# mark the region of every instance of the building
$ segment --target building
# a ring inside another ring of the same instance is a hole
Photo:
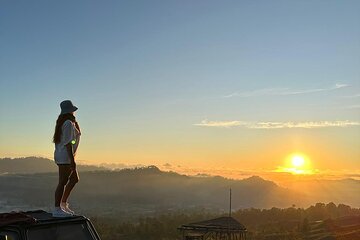
[[[247,228],[236,220],[230,216],[226,217],[221,217],[204,221],[185,224],[178,228],[182,232],[182,236],[183,240],[242,240],[246,240]]]

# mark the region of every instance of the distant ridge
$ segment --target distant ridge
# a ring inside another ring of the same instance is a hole
[[[56,172],[57,170],[56,163],[55,165],[54,161],[46,158],[38,157],[30,156],[32,157],[14,158],[0,158],[0,174],[6,174],[4,173],[15,174],[28,174],[37,173]],[[103,167],[99,167],[90,165],[86,165],[78,164],[79,171],[88,171],[105,170],[108,168]]]
[[[302,202],[303,195],[281,187],[270,181],[265,180],[259,177],[254,177],[241,180],[228,179],[220,176],[210,177],[199,177],[183,175],[173,172],[161,171],[157,166],[148,166],[111,171],[107,170],[80,172],[80,181],[73,196],[74,201],[81,203],[81,207],[88,210],[100,205],[104,211],[112,212],[116,209],[126,210],[135,209],[141,211],[153,211],[157,209],[178,209],[200,207],[208,209],[228,209],[228,190],[231,186],[233,193],[233,208],[285,206],[298,205]],[[7,200],[7,205],[22,205],[27,204],[32,206],[45,205],[52,201],[54,186],[56,186],[57,174],[53,173],[19,174],[0,175],[0,196]]]
[[[87,189],[95,190],[97,198],[102,198],[113,201],[126,202],[130,199],[139,203],[152,204],[160,202],[170,202],[177,203],[181,206],[194,204],[223,206],[227,206],[229,186],[233,189],[234,206],[239,208],[254,207],[269,207],[274,206],[283,207],[295,205],[300,206],[307,206],[316,202],[331,202],[347,204],[359,208],[360,198],[358,192],[360,188],[360,180],[351,179],[329,180],[322,179],[295,181],[290,188],[285,188],[272,181],[266,180],[259,176],[255,176],[237,180],[219,176],[213,176],[202,174],[191,176],[170,171],[164,171],[153,165],[149,166],[133,165],[120,169],[121,165],[114,164],[115,168],[107,168],[102,166],[78,165],[81,181],[77,190],[81,192],[81,186],[84,186],[84,195],[88,194]],[[22,193],[22,188],[30,189],[36,186],[51,183],[52,179],[56,179],[57,165],[50,159],[38,157],[27,157],[23,158],[0,158],[0,196],[2,196],[12,184],[14,189],[18,189]],[[111,190],[102,186],[114,186]],[[24,182],[15,183],[25,178]],[[40,182],[35,184],[32,180]],[[26,174],[17,178],[21,174]],[[30,174],[34,176],[26,176]]]

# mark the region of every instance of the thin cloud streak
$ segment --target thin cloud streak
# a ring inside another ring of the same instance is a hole
[[[352,106],[347,106],[346,109],[356,109],[360,108],[360,105],[350,105]]]
[[[190,176],[203,177],[220,176],[233,179],[243,179],[248,178],[252,176],[257,176],[280,183],[284,181],[287,182],[293,178],[296,179],[296,176],[291,173],[287,172],[281,172],[276,169],[245,169],[243,168],[219,166],[215,167],[203,167],[183,166],[177,165],[165,166],[165,164],[159,168],[164,171],[171,171]],[[337,180],[347,178],[351,178],[360,180],[360,174],[359,170],[354,169],[332,170],[324,170],[314,169],[314,173],[307,175],[302,175],[302,178],[308,180]]]
[[[331,91],[347,87],[350,85],[346,84],[342,84],[338,83],[331,87],[325,88],[305,89],[299,90],[287,88],[269,88],[253,90],[253,91],[236,92],[228,95],[222,96],[222,98],[241,97],[247,97],[268,96],[277,96],[296,95],[314,93],[318,92],[322,92]]]
[[[360,93],[358,94],[357,94],[346,96],[341,97],[343,98],[359,98],[360,97]]]
[[[234,121],[212,121],[204,120],[200,123],[194,124],[195,126],[208,127],[228,128],[235,127],[242,127],[250,129],[283,129],[300,128],[311,129],[315,128],[338,127],[343,127],[360,126],[360,122],[344,120],[345,121],[319,121],[297,122],[256,122]]]

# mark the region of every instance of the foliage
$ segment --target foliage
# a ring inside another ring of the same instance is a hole
[[[278,208],[264,209],[258,209],[254,208],[246,209],[240,209],[232,213],[233,217],[246,226],[249,232],[248,239],[279,239],[280,235],[282,239],[301,239],[302,234],[306,233],[309,229],[309,221],[325,220],[331,218],[336,218],[346,216],[360,216],[360,210],[343,204],[336,205],[333,203],[324,204],[318,203],[305,209],[292,207],[283,209]],[[177,228],[183,224],[214,218],[227,214],[220,215],[202,210],[203,211],[183,212],[177,211],[172,213],[162,214],[158,216],[140,218],[136,221],[121,221],[114,217],[93,217],[92,219],[102,239],[113,240],[111,239],[156,240],[170,240],[181,239],[181,235]]]

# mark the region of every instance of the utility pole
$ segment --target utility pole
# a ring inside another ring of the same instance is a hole
[[[231,202],[232,198],[231,200],[232,196],[231,189],[230,187],[230,200],[229,213],[229,217],[231,217],[231,205],[232,203]]]

